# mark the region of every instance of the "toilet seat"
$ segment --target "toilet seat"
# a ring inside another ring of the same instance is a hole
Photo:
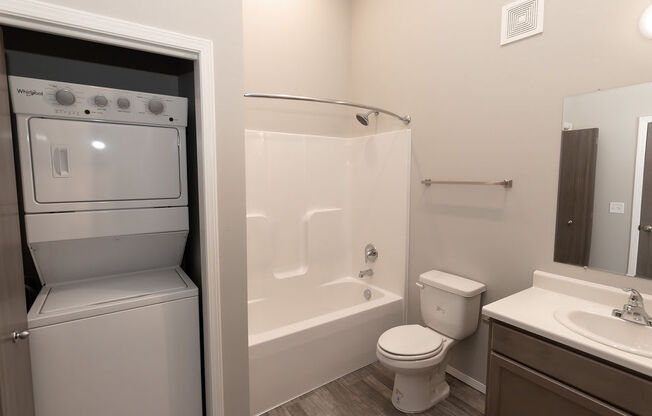
[[[444,342],[444,338],[434,330],[418,325],[404,325],[389,329],[382,334],[378,341],[378,351],[386,357],[392,359],[400,361],[411,361],[424,360],[432,357],[436,355],[442,350]]]

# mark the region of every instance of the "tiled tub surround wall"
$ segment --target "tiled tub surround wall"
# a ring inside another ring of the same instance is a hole
[[[341,138],[256,131],[245,132],[247,196],[250,375],[252,413],[257,414],[340,376],[375,361],[376,340],[383,331],[404,321],[404,295],[406,275],[409,190],[410,130],[404,130],[356,138]],[[359,271],[370,266],[364,264],[364,245],[374,242],[379,252],[379,259],[373,265],[374,277],[357,278]],[[367,301],[364,294],[367,288],[371,296]]]

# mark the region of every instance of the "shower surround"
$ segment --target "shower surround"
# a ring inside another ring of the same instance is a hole
[[[352,138],[291,134],[248,130],[245,134],[246,152],[248,286],[251,410],[257,414],[374,361],[377,338],[385,330],[405,321],[404,301],[407,263],[410,157],[410,130]],[[379,252],[379,259],[373,264],[364,264],[364,248],[367,243],[374,243]],[[358,278],[358,272],[373,267],[374,276]]]

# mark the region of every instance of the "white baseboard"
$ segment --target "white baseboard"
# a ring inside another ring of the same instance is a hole
[[[468,375],[453,367],[449,365],[446,369],[446,372],[473,388],[483,393],[486,393],[486,385]]]

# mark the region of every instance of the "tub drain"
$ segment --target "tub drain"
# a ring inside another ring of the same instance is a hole
[[[369,300],[371,298],[372,294],[370,289],[365,289],[363,293],[366,300]]]

